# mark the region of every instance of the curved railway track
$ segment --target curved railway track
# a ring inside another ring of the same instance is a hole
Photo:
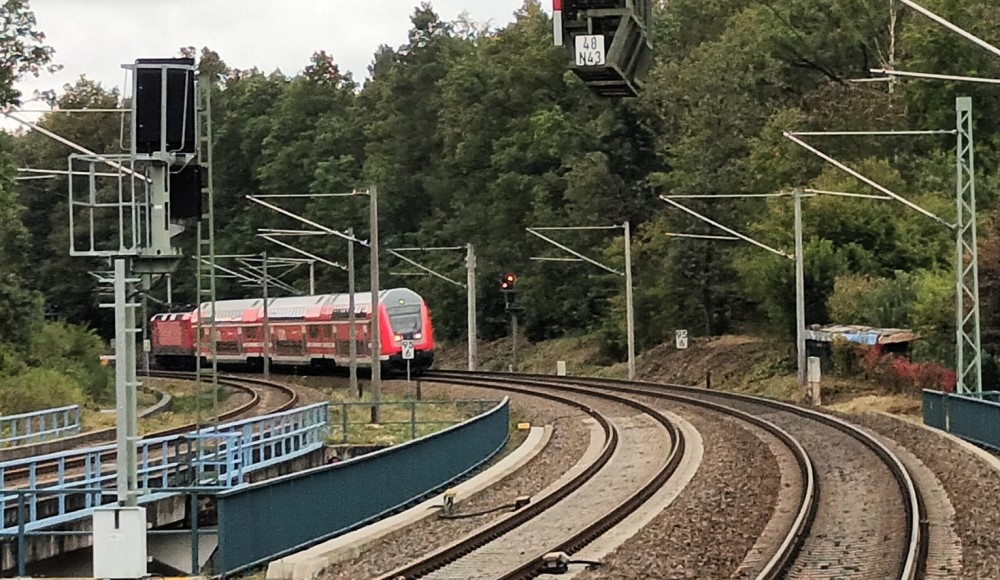
[[[795,518],[779,542],[775,542],[753,576],[758,579],[797,578],[896,578],[910,580],[923,576],[927,550],[926,533],[922,533],[923,507],[921,495],[903,464],[884,445],[850,423],[793,405],[746,396],[681,386],[597,379],[435,370],[423,379],[441,383],[492,388],[543,396],[541,388],[599,397],[614,393],[619,400],[638,405],[643,403],[620,395],[664,399],[732,416],[761,428],[778,438],[794,454],[802,481]],[[470,551],[469,543],[506,533],[489,525],[475,534],[388,575],[382,579],[419,578]],[[611,527],[654,492],[646,490],[649,486],[582,532],[546,550],[574,553]],[[494,576],[507,579],[536,577],[542,563],[537,557],[514,570]],[[863,451],[851,477],[844,477],[844,466],[831,463],[843,459],[844,453]],[[874,505],[874,521],[852,519],[852,511],[864,513]],[[882,470],[887,478],[865,477],[866,470]],[[895,493],[885,485],[885,479],[895,484]],[[851,564],[838,567],[838,562],[847,559]],[[887,513],[898,507],[897,518]],[[845,505],[841,502],[855,500],[857,505]],[[802,442],[788,433],[793,430]]]
[[[250,400],[236,408],[220,414],[217,419],[221,422],[236,419],[254,412],[261,415],[280,412],[293,408],[298,405],[299,397],[295,390],[283,384],[249,377],[220,376],[219,384],[251,394]],[[143,438],[155,438],[181,434],[198,429],[198,424],[191,423],[144,434]],[[5,485],[17,487],[17,482],[28,480],[32,467],[27,467],[9,469],[4,472]],[[60,466],[57,461],[36,464],[33,466],[35,478],[48,476],[58,473]],[[195,380],[195,373],[159,371],[149,374],[154,378],[189,380]],[[91,432],[85,444],[91,446],[107,439],[113,439],[116,432],[113,427],[96,433]],[[81,468],[84,464],[84,457],[66,460],[61,468],[68,471]],[[101,462],[113,467],[116,450],[110,450],[101,455]],[[67,446],[60,450],[74,449],[73,438],[66,438]],[[106,434],[106,437],[94,438],[97,433]]]
[[[605,443],[599,455],[580,473],[540,499],[457,542],[385,575],[383,579],[416,578],[427,576],[444,567],[461,563],[462,559],[499,540],[516,529],[544,515],[608,469],[616,452],[622,449],[620,432],[612,419],[583,402],[558,394],[511,386],[502,382],[486,380],[477,381],[459,380],[453,383],[492,388],[546,398],[575,407],[588,413],[600,426],[605,435]],[[618,506],[549,549],[537,551],[538,546],[531,546],[533,552],[520,561],[508,561],[505,557],[491,559],[489,566],[499,566],[493,572],[505,578],[528,577],[541,566],[543,553],[551,550],[573,550],[574,546],[584,546],[627,516],[649,499],[675,472],[684,455],[685,443],[681,431],[663,415],[651,407],[624,397],[583,388],[563,387],[556,390],[592,397],[631,408],[650,418],[662,427],[670,437],[670,448],[666,459],[654,476]]]

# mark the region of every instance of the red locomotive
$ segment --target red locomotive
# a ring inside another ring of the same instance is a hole
[[[311,296],[270,298],[267,314],[268,352],[271,363],[277,365],[346,367],[349,363],[349,294],[327,294]],[[417,372],[431,367],[434,355],[434,343],[430,312],[421,296],[408,288],[382,290],[379,296],[380,352],[379,359],[386,370],[406,369],[401,350],[405,341],[413,341],[414,354],[410,369]],[[262,299],[216,300],[216,352],[219,363],[259,365],[263,362],[265,333],[264,305]],[[157,365],[166,368],[194,367],[198,318],[202,318],[202,340],[200,356],[206,361],[211,360],[210,323],[213,314],[210,303],[190,312],[157,314],[151,318],[151,353]],[[358,366],[370,366],[372,362],[370,337],[371,319],[371,293],[356,293],[355,300],[356,351]]]

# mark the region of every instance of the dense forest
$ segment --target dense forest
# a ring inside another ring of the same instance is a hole
[[[480,320],[484,339],[502,335],[506,330],[498,279],[507,270],[518,273],[525,332],[533,341],[583,331],[603,335],[609,359],[624,353],[623,280],[584,263],[531,261],[531,257],[559,255],[525,232],[525,227],[633,224],[638,346],[648,349],[684,327],[697,336],[747,331],[787,338],[794,329],[793,263],[744,243],[673,237],[668,233],[717,234],[722,233],[659,200],[657,195],[714,194],[718,199],[685,199],[685,205],[774,247],[793,250],[791,199],[731,196],[787,192],[796,187],[863,193],[875,191],[784,139],[782,131],[954,129],[956,96],[972,96],[974,105],[984,339],[994,356],[1000,351],[1000,219],[997,207],[1000,155],[1000,100],[991,85],[925,81],[855,82],[882,68],[1000,78],[1000,59],[891,1],[875,0],[670,0],[657,8],[652,32],[656,62],[637,100],[598,99],[568,71],[568,53],[551,45],[551,21],[536,0],[527,0],[512,23],[496,30],[467,20],[444,22],[429,3],[415,8],[407,44],[379,48],[363,81],[338,66],[335,56],[318,50],[300,73],[231,69],[216,51],[186,48],[216,80],[213,97],[216,212],[220,253],[258,253],[266,249],[256,229],[297,225],[244,199],[254,193],[326,193],[378,186],[382,247],[475,245],[479,256]],[[895,201],[819,196],[804,201],[807,320],[915,328],[925,336],[915,356],[950,363],[954,349],[955,234],[947,228]],[[102,266],[67,256],[66,183],[63,179],[12,182],[14,167],[65,168],[69,149],[35,132],[0,139],[0,337],[11,337],[45,317],[109,330],[88,271]],[[947,220],[955,220],[955,136],[930,135],[886,138],[825,137],[812,140],[826,152]],[[429,298],[442,337],[456,339],[464,333],[465,296],[442,280],[395,276],[407,267],[384,257],[383,286],[409,285]],[[120,121],[116,116],[48,114],[40,124],[98,152],[120,148]],[[367,201],[325,197],[285,203],[314,221],[367,236]],[[987,40],[1000,44],[1000,6],[978,0],[927,0],[927,7]],[[19,46],[23,57],[0,62],[0,101],[13,102],[12,79],[59,60],[30,35]],[[618,268],[623,265],[621,232],[576,231],[557,234],[560,241]],[[61,109],[121,106],[121,93],[82,78],[56,97]],[[343,263],[346,242],[329,236],[301,239],[303,247]],[[462,255],[421,255],[422,260],[461,279]],[[319,290],[345,291],[346,274],[320,268]],[[175,292],[193,301],[193,269],[186,263]],[[221,295],[232,298],[254,291],[226,280]],[[292,282],[306,289],[304,273]]]

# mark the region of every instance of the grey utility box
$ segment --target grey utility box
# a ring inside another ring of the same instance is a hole
[[[139,507],[124,507],[113,506],[96,508],[93,513],[93,576],[97,579],[139,579],[147,576],[147,540],[146,509]]]

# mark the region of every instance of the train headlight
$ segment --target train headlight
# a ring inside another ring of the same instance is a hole
[[[422,334],[418,332],[413,335],[413,338],[417,340],[422,339]]]
[[[402,336],[398,334],[397,334],[393,336],[395,342],[401,342],[402,338]]]

